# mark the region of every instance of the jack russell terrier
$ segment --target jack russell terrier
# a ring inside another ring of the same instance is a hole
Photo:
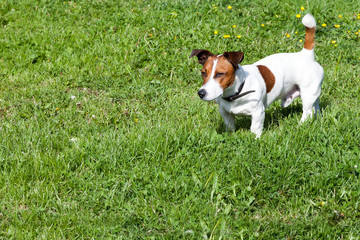
[[[323,69],[315,60],[314,50],[315,44],[315,31],[316,23],[315,19],[312,15],[308,14],[303,17],[302,22],[306,29],[304,47],[300,52],[292,53],[282,53],[271,55],[251,65],[240,65],[244,57],[243,52],[228,52],[218,55],[214,55],[210,51],[202,49],[194,49],[189,57],[197,56],[199,63],[203,66],[201,73],[203,80],[203,84],[198,93],[199,97],[203,100],[207,101],[216,100],[219,105],[219,111],[224,121],[227,131],[235,131],[235,115],[248,115],[252,116],[251,129],[258,139],[262,133],[265,115],[265,110],[274,100],[282,99],[281,107],[286,107],[290,105],[294,99],[300,96],[302,100],[303,108],[303,112],[300,123],[313,115],[312,108],[315,107],[315,115],[320,111],[319,106],[319,98],[324,75]]]

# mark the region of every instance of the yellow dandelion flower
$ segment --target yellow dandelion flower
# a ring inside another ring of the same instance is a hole
[[[333,26],[336,28],[339,28],[340,26],[341,25],[337,24]]]
[[[297,32],[296,30],[295,34],[299,33]]]
[[[335,44],[334,46],[337,47],[339,45]]]
[[[58,108],[54,109],[57,111],[60,109]]]
[[[334,44],[337,42],[334,40],[332,40],[331,43]]]
[[[326,204],[324,202],[320,202],[321,207],[322,206]]]
[[[288,38],[290,38],[290,34],[287,33],[286,36]]]
[[[230,35],[223,35],[223,38],[230,38]]]
[[[215,36],[217,33],[218,35],[218,31],[214,31]]]
[[[266,25],[262,24],[261,23],[261,27],[264,27]]]
[[[231,26],[234,28],[236,28],[236,25]]]
[[[302,10],[300,11],[302,11],[306,10],[305,9],[302,5],[300,9]]]
[[[150,33],[149,35],[148,33],[148,37],[152,37],[154,35]]]
[[[229,5],[228,8],[230,11],[232,8],[232,6]]]
[[[174,38],[176,41],[177,37],[177,36],[175,36]]]
[[[300,18],[301,16],[301,14],[297,14],[296,17],[296,18]]]
[[[238,36],[236,37],[240,39],[241,37],[241,35],[236,35]]]
[[[328,24],[324,23],[323,22],[322,27],[326,27],[327,25]]]
[[[337,16],[340,18],[342,18],[342,15]]]
[[[356,32],[354,33],[357,35],[360,33]]]
[[[360,15],[359,16],[358,14],[357,19],[360,19]]]
[[[304,41],[302,39],[298,41],[300,42],[300,43]]]

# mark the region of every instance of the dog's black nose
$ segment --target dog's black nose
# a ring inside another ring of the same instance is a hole
[[[206,93],[207,92],[203,89],[202,89],[198,91],[198,94],[200,98],[201,98],[205,97]]]

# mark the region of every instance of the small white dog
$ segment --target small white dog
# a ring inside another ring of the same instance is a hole
[[[312,15],[308,14],[301,20],[306,28],[304,48],[300,52],[292,53],[283,53],[271,55],[251,65],[240,66],[244,56],[243,52],[228,52],[218,55],[214,55],[209,50],[197,49],[193,50],[190,57],[197,56],[199,63],[203,65],[201,72],[203,80],[203,85],[198,92],[199,97],[203,100],[207,101],[216,100],[219,105],[219,111],[224,121],[227,131],[235,131],[235,115],[252,115],[251,130],[258,138],[262,133],[265,115],[265,110],[274,100],[281,99],[283,108],[289,106],[294,99],[300,96],[302,100],[303,108],[303,114],[300,122],[304,122],[309,117],[313,115],[312,108],[315,107],[315,115],[319,110],[319,99],[324,73],[322,68],[315,60],[314,50],[315,44],[315,32],[316,22]]]

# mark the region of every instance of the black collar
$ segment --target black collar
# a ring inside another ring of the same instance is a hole
[[[245,83],[245,80],[239,87],[238,91],[235,94],[228,97],[224,98],[223,99],[229,102],[231,102],[250,93],[256,92],[254,91],[256,90],[252,90],[242,93],[241,92]]]

